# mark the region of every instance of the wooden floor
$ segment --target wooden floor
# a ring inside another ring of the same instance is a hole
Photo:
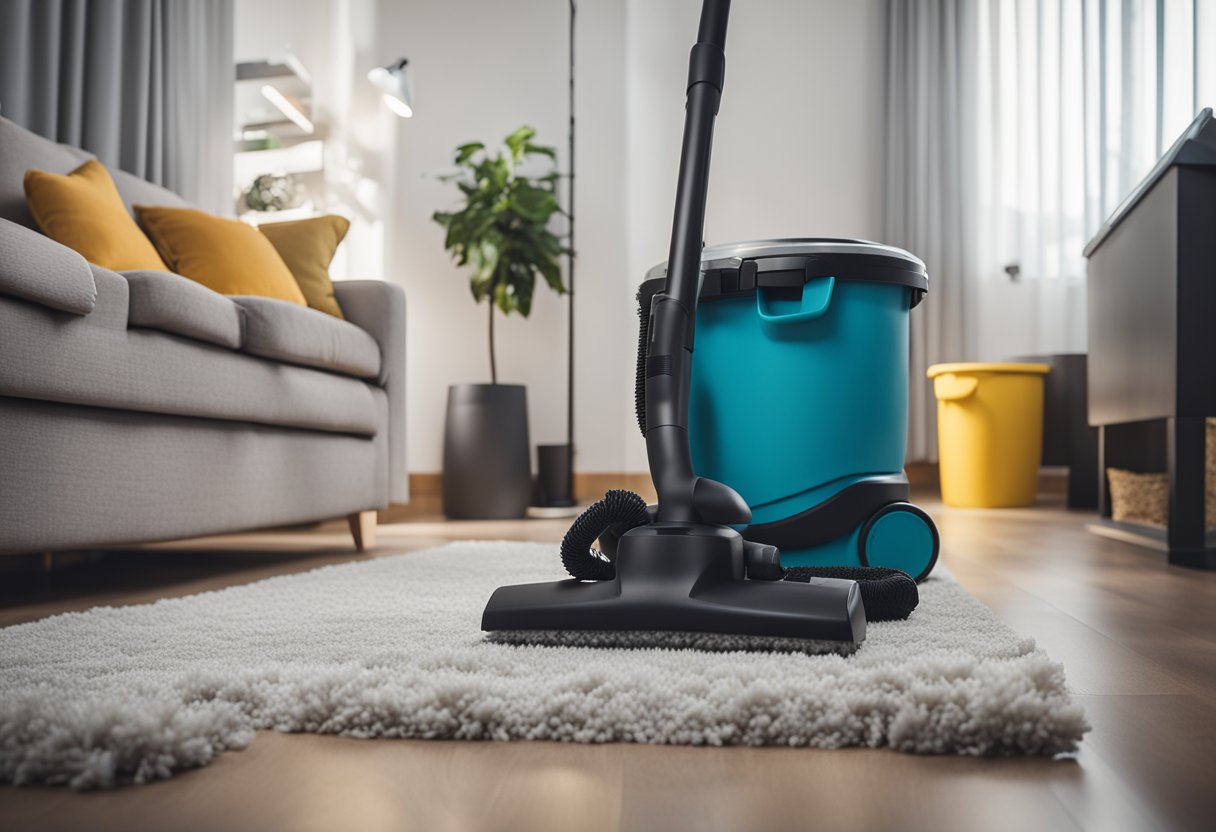
[[[215,764],[157,784],[88,795],[48,788],[0,789],[0,829],[11,830],[471,830],[629,830],[848,829],[877,830],[1210,830],[1216,823],[1216,575],[1167,567],[1159,555],[1085,533],[1086,516],[1047,506],[1024,510],[949,510],[927,503],[942,527],[944,563],[970,591],[1066,665],[1069,684],[1094,726],[1077,758],[1058,760],[919,757],[875,750],[723,749],[367,740],[261,733],[247,751],[223,755]],[[344,527],[335,524],[310,530],[209,539],[113,553],[44,575],[33,572],[0,574],[0,625],[101,604],[126,604],[214,589],[354,558]],[[472,537],[557,541],[565,521],[458,523],[416,521],[381,527],[377,557]]]

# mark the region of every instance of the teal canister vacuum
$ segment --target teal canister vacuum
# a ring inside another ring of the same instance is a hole
[[[689,412],[694,330],[702,276],[702,241],[713,128],[726,73],[724,52],[729,0],[704,0],[697,41],[690,54],[686,114],[668,267],[663,288],[652,295],[644,333],[645,437],[650,470],[658,496],[657,506],[648,507],[640,497],[624,490],[611,492],[575,522],[562,544],[562,561],[573,578],[564,581],[501,587],[490,597],[481,622],[491,639],[507,643],[637,647],[685,647],[716,650],[751,649],[849,653],[865,639],[867,611],[871,620],[906,617],[918,603],[915,582],[899,570],[857,567],[782,568],[777,546],[746,540],[734,527],[745,527],[753,516],[746,500],[730,486],[695,474],[689,439]]]

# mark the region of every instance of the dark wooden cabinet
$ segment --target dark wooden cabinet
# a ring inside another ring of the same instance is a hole
[[[1216,569],[1216,538],[1205,524],[1205,417],[1216,416],[1216,128],[1207,110],[1088,245],[1088,421],[1099,430],[1098,478],[1100,519],[1093,531],[1167,551],[1171,563]],[[1169,471],[1169,524],[1165,530],[1110,520],[1105,471],[1107,466]]]

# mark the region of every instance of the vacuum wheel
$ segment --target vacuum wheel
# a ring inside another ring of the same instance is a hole
[[[905,572],[919,582],[929,575],[937,561],[940,545],[939,532],[929,515],[917,506],[906,502],[896,502],[885,505],[872,515],[861,528],[858,539],[858,555],[862,565],[895,568]]]

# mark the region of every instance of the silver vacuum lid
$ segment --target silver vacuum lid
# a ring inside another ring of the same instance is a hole
[[[838,238],[779,238],[738,242],[708,246],[702,250],[701,271],[723,268],[736,268],[745,260],[779,257],[789,257],[819,255],[844,255],[875,256],[904,261],[911,270],[925,272],[925,263],[909,252],[896,247],[865,240]],[[663,261],[647,271],[645,279],[664,278],[667,271],[667,261]]]

